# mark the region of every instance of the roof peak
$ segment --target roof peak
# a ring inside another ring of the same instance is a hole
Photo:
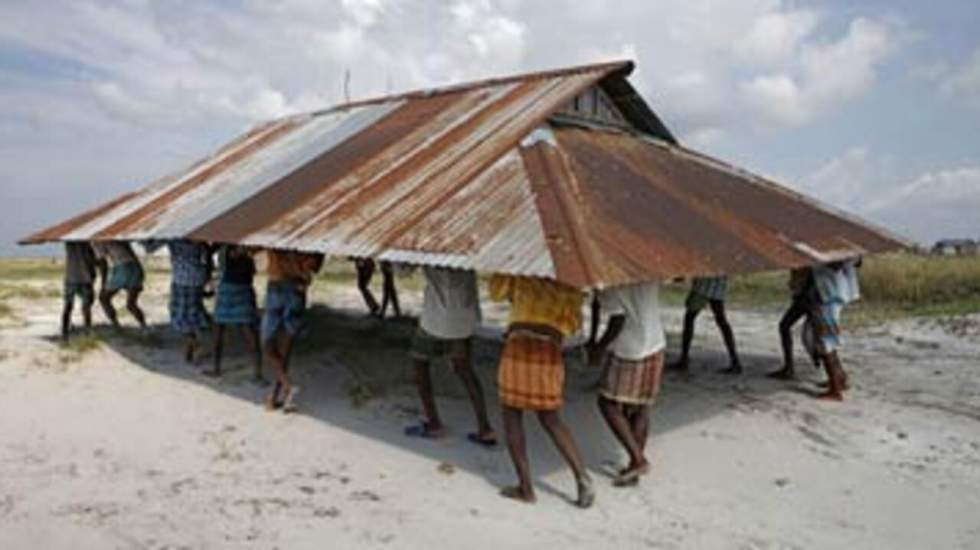
[[[320,115],[362,106],[408,99],[414,99],[449,93],[456,93],[483,87],[494,86],[516,82],[544,78],[549,78],[587,72],[604,72],[606,76],[613,73],[620,73],[624,77],[632,73],[636,65],[632,60],[624,59],[605,62],[588,64],[495,77],[429,88],[418,89],[399,93],[373,97],[339,104],[312,112],[311,115]]]

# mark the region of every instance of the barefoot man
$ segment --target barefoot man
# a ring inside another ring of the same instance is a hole
[[[444,428],[439,416],[435,402],[429,366],[433,360],[447,359],[465,388],[473,407],[476,418],[477,430],[467,436],[470,441],[487,446],[496,445],[496,437],[489,421],[482,386],[472,367],[471,354],[472,336],[480,320],[479,299],[475,272],[445,268],[425,267],[423,271],[426,280],[419,326],[413,339],[411,354],[415,362],[416,381],[426,420],[420,424],[405,428],[405,435],[429,438],[438,438],[444,435]]]
[[[258,317],[256,299],[253,283],[256,268],[250,249],[235,245],[226,245],[219,250],[219,277],[214,314],[214,335],[213,368],[204,374],[216,377],[221,375],[224,335],[227,327],[237,327],[242,331],[254,355],[254,365],[253,382],[260,385],[268,384],[262,376],[262,352],[258,332]]]
[[[793,343],[792,332],[793,326],[812,310],[811,299],[813,288],[813,276],[812,269],[807,267],[790,270],[789,287],[792,294],[791,304],[782,317],[778,325],[783,358],[783,368],[767,375],[771,378],[789,380],[795,379],[795,365],[793,353]]]
[[[609,313],[610,317],[605,333],[595,346],[589,348],[590,364],[596,364],[606,348],[610,350],[600,381],[598,406],[609,427],[628,453],[630,462],[616,477],[613,482],[617,487],[635,484],[650,468],[644,453],[649,425],[649,409],[658,395],[663,367],[663,352],[666,342],[659,309],[658,295],[659,283],[644,283],[604,290],[599,295],[601,309]]]
[[[689,365],[689,354],[695,326],[696,319],[705,306],[710,306],[716,323],[722,335],[730,360],[729,366],[721,371],[726,374],[741,374],[742,368],[738,357],[733,333],[725,311],[725,299],[727,291],[727,275],[716,277],[699,277],[694,279],[685,304],[686,309],[683,328],[681,356],[677,362],[671,365],[671,369],[686,371]]]
[[[524,411],[535,411],[539,421],[574,473],[577,484],[577,505],[586,509],[593,504],[595,496],[593,483],[585,468],[573,437],[559,415],[563,400],[564,368],[561,345],[563,339],[577,332],[581,324],[582,292],[546,279],[495,275],[490,282],[490,295],[493,300],[510,302],[511,308],[508,331],[498,370],[499,397],[507,440],[508,449],[517,473],[519,485],[501,490],[503,496],[530,503],[535,501],[522,418]]]
[[[266,408],[271,411],[282,408],[285,413],[294,410],[294,400],[299,388],[291,384],[288,375],[289,362],[295,338],[303,330],[303,319],[306,307],[306,293],[315,273],[321,269],[324,259],[323,255],[270,249],[267,253],[268,261],[267,273],[268,279],[264,314],[261,327],[262,345],[275,373],[275,384],[266,401]],[[280,400],[280,393],[285,397]]]
[[[94,283],[96,275],[96,259],[90,245],[85,242],[65,242],[66,259],[63,296],[64,302],[61,321],[61,335],[64,342],[68,342],[74,300],[76,296],[80,297],[85,330],[91,330],[91,312],[94,301]]]
[[[120,325],[114,308],[112,304],[112,298],[121,290],[126,291],[126,307],[140,325],[141,329],[146,330],[145,317],[138,304],[139,296],[143,289],[144,273],[142,266],[129,243],[121,241],[110,241],[92,244],[96,258],[101,261],[103,284],[99,297],[99,302],[107,317],[115,328],[119,329]],[[104,272],[108,263],[108,275]]]
[[[860,266],[860,260],[847,260],[813,267],[814,296],[810,317],[813,333],[812,339],[814,351],[826,370],[828,381],[828,389],[817,397],[824,400],[843,401],[843,392],[849,388],[847,375],[843,369],[838,353],[840,346],[840,317],[844,306],[858,299],[860,294],[856,269]]]

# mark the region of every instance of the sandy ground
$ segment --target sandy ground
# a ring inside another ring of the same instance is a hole
[[[106,335],[104,345],[86,353],[60,348],[53,340],[60,303],[58,297],[12,300],[16,317],[3,320],[0,331],[0,548],[536,548],[980,548],[980,342],[976,317],[952,325],[907,320],[849,336],[845,359],[856,385],[845,404],[824,404],[808,397],[821,376],[806,365],[799,385],[768,381],[761,374],[777,366],[776,311],[732,313],[748,374],[736,380],[713,373],[724,364],[721,343],[709,318],[700,320],[692,375],[668,377],[655,412],[650,451],[654,472],[635,489],[611,488],[607,473],[625,458],[598,416],[590,384],[597,374],[570,351],[566,416],[598,481],[598,505],[585,512],[571,506],[573,480],[535,422],[528,422],[539,501],[534,507],[498,498],[497,490],[514,479],[505,450],[484,450],[464,441],[473,423],[468,403],[448,369],[437,368],[440,405],[451,429],[449,438],[436,442],[404,438],[402,428],[419,414],[406,354],[411,322],[380,324],[364,317],[354,287],[317,283],[317,300],[333,308],[316,308],[312,330],[295,364],[301,411],[294,415],[265,412],[260,405],[262,391],[248,383],[248,359],[239,342],[231,345],[224,379],[212,382],[181,362],[178,341],[161,325],[148,338]],[[486,325],[476,348],[478,369],[491,397],[503,309],[485,303]],[[146,298],[150,320],[165,322],[164,282],[157,281]],[[668,310],[668,327],[679,327],[680,311]],[[406,310],[415,311],[419,296],[408,293]]]

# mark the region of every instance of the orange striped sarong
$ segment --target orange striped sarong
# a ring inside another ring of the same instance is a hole
[[[522,410],[556,410],[561,407],[563,400],[564,370],[560,342],[556,340],[520,332],[511,332],[507,338],[498,368],[498,392],[501,405]]]

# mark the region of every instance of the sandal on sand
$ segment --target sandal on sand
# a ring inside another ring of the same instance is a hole
[[[291,413],[296,411],[297,407],[295,403],[295,397],[299,392],[300,388],[297,386],[291,386],[283,402],[282,409],[284,413]]]
[[[488,434],[479,434],[474,432],[468,434],[467,437],[468,441],[486,447],[495,447],[498,442],[496,436],[491,432]]]
[[[640,477],[649,471],[649,463],[637,467],[633,467],[625,469],[616,476],[613,481],[613,485],[617,487],[624,487],[634,485],[638,483]]]
[[[527,504],[533,504],[536,502],[536,498],[533,493],[530,495],[526,495],[519,487],[513,486],[515,487],[505,487],[500,490],[500,495],[503,497]]]
[[[425,422],[421,422],[418,424],[407,426],[403,431],[404,435],[411,437],[417,437],[425,439],[440,439],[444,434],[444,429],[434,429],[430,428],[430,424]]]
[[[577,506],[584,509],[590,508],[594,503],[596,495],[592,480],[587,476],[583,476],[577,480],[578,497],[574,504]]]

